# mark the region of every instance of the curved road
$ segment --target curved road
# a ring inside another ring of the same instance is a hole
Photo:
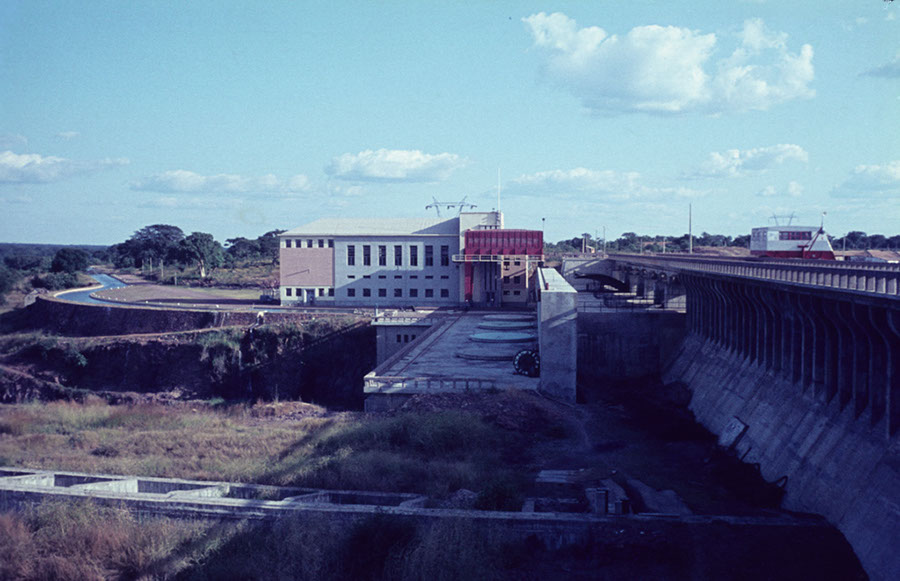
[[[91,288],[91,289],[59,293],[56,296],[68,301],[96,304],[110,304],[93,298],[90,295],[101,290],[121,288],[128,285],[106,274],[91,273],[90,276],[103,286]]]

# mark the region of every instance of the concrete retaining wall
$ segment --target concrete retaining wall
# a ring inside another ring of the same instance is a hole
[[[98,336],[149,333],[160,333],[238,325],[252,325],[257,319],[257,311],[222,311],[154,308],[132,306],[74,303],[51,297],[39,296],[33,305],[28,308],[28,317],[32,326],[68,336]],[[265,312],[265,323],[306,320],[316,316],[305,313]]]
[[[693,393],[690,407],[700,422],[719,436],[722,445],[731,445],[744,461],[759,464],[764,477],[770,481],[782,480],[785,485],[784,508],[822,514],[845,535],[872,579],[900,579],[900,437],[885,438],[885,429],[856,417],[853,406],[841,406],[837,397],[827,402],[770,369],[698,335],[691,335],[685,341],[678,356],[665,374],[665,381],[684,381]]]
[[[685,314],[676,312],[653,310],[627,312],[578,312],[578,367],[579,384],[583,389],[600,388],[608,382],[628,382],[649,377],[657,378],[666,364],[674,357],[685,333]]]

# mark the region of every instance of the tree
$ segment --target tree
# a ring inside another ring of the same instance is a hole
[[[63,272],[68,273],[74,273],[86,269],[90,263],[90,255],[83,250],[75,248],[61,248],[55,255],[51,264],[51,271],[55,273]]]
[[[132,259],[142,264],[145,260],[162,262],[176,256],[179,245],[185,236],[182,230],[175,226],[158,224],[145,227],[135,232],[131,238],[132,243]]]
[[[187,261],[196,262],[199,269],[201,278],[205,278],[207,273],[206,268],[216,268],[222,264],[224,257],[224,251],[220,243],[215,240],[211,234],[198,232],[194,232],[189,236],[185,238],[181,241],[179,246],[183,259]]]
[[[265,233],[257,238],[256,241],[259,245],[260,253],[264,259],[271,260],[271,264],[276,264],[279,258],[279,235],[286,231],[277,229]]]
[[[227,246],[226,253],[235,260],[250,260],[258,258],[261,253],[261,246],[259,240],[250,240],[243,237],[239,237],[225,240]]]

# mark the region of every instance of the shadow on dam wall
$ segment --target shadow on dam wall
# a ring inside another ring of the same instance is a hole
[[[641,383],[659,383],[663,368],[675,357],[686,332],[686,321],[684,313],[646,310],[648,311],[599,313],[579,312],[577,321],[578,335],[578,401],[583,402],[596,400],[596,390],[602,390],[605,386]]]

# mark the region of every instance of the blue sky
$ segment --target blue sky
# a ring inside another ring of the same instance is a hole
[[[900,234],[900,2],[865,0],[705,2],[640,1],[602,2],[132,2],[7,0],[0,4],[0,241],[109,244],[121,241],[146,224],[165,223],[214,234],[218,240],[292,228],[322,217],[427,216],[429,202],[466,200],[487,211],[497,206],[498,175],[507,227],[545,228],[549,240],[605,231],[610,239],[626,232],[679,235],[687,232],[688,204],[692,204],[694,230],[737,235],[771,222],[769,216],[795,213],[801,223],[818,224],[823,211],[827,231]]]

